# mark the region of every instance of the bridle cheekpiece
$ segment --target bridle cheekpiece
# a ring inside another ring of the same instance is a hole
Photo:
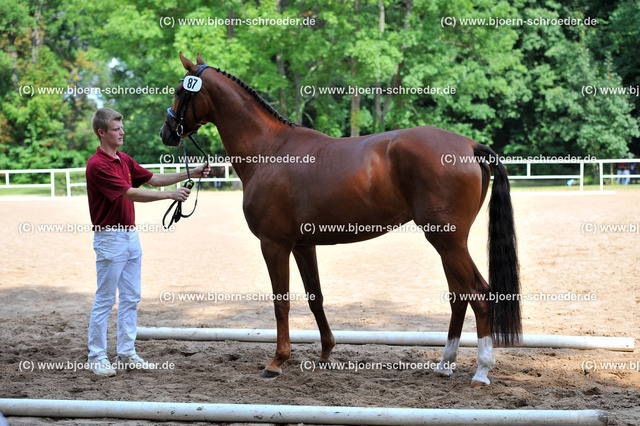
[[[188,178],[184,186],[190,189],[194,186],[194,181],[191,179],[186,148],[184,141],[185,135],[190,139],[198,150],[208,159],[209,157],[202,149],[192,135],[196,134],[202,124],[196,119],[195,96],[200,90],[202,86],[202,80],[199,76],[209,66],[205,64],[201,64],[194,75],[187,75],[182,79],[183,87],[188,93],[178,105],[178,109],[180,112],[180,117],[177,116],[170,106],[167,110],[168,115],[179,122],[175,129],[172,127],[167,118],[165,122],[173,134],[174,131],[180,139],[180,144],[183,148],[184,160]],[[196,198],[193,210],[188,215],[182,214],[182,201],[176,201],[173,202],[163,217],[163,225],[166,228],[170,227],[174,222],[176,223],[182,218],[188,218],[194,213],[197,206],[198,197],[202,176],[200,176],[197,187]],[[190,102],[192,106],[193,118],[196,125],[195,129],[189,131],[185,134],[184,127],[184,120]],[[168,226],[165,225],[165,220],[168,215],[175,205],[175,210]]]

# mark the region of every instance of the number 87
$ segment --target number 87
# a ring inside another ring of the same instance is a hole
[[[193,76],[186,76],[184,79],[183,87],[188,91],[192,92],[196,92],[200,91],[202,85],[202,81],[199,77]]]

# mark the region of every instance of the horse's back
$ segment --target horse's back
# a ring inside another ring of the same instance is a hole
[[[482,173],[478,164],[447,164],[448,155],[457,158],[472,156],[475,142],[458,134],[437,128],[424,126],[351,138],[333,138],[308,129],[295,129],[279,145],[274,155],[313,158],[313,163],[264,164],[245,187],[245,214],[252,230],[265,232],[267,222],[271,223],[272,230],[289,235],[298,234],[300,225],[307,223],[324,224],[397,225],[411,219],[416,221],[441,220],[457,209],[466,213],[455,213],[457,225],[466,228],[470,226],[482,200]],[[325,235],[327,240],[345,242],[366,239],[366,235],[352,236]],[[320,241],[326,238],[308,236],[304,239]],[[274,226],[278,221],[282,226]]]

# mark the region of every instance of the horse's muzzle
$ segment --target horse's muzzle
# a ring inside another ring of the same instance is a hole
[[[178,146],[180,142],[180,139],[174,130],[172,130],[170,126],[168,126],[166,120],[161,128],[159,134],[164,145],[167,146]]]

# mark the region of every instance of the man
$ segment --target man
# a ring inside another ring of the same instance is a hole
[[[95,154],[88,159],[86,171],[87,191],[91,218],[94,229],[94,249],[96,253],[97,289],[91,314],[88,336],[89,362],[93,373],[104,376],[112,376],[117,373],[107,356],[107,329],[108,319],[116,299],[116,291],[120,292],[117,323],[117,356],[114,364],[119,368],[148,368],[148,364],[137,354],[134,345],[137,327],[137,306],[141,296],[141,249],[138,235],[135,231],[135,219],[134,202],[147,202],[167,199],[186,201],[191,191],[185,187],[170,191],[156,191],[138,188],[145,183],[155,187],[170,186],[188,178],[186,172],[169,174],[155,174],[142,167],[130,157],[117,149],[123,145],[124,133],[121,114],[110,108],[100,108],[92,116],[92,127],[100,142]],[[206,177],[210,170],[207,163],[192,170],[191,177]]]

